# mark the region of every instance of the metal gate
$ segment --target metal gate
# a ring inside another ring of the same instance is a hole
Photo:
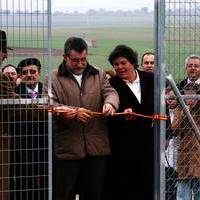
[[[179,115],[169,130],[168,138],[165,133],[167,128],[162,120],[155,123],[155,191],[155,199],[176,199],[177,193],[177,189],[184,192],[180,194],[186,195],[191,194],[193,199],[200,191],[200,186],[198,173],[199,165],[199,161],[194,162],[195,158],[199,158],[199,121],[200,105],[191,109],[186,105],[188,100],[200,100],[198,80],[197,83],[197,91],[195,88],[189,88],[190,94],[186,92],[187,86],[178,91],[177,84],[187,76],[187,69],[192,68],[199,69],[200,63],[188,63],[188,56],[195,54],[197,61],[200,54],[200,0],[155,0],[155,50],[157,58],[157,68],[155,72],[155,83],[156,87],[155,98],[155,113],[165,114],[166,99],[174,98],[178,100]],[[49,105],[49,96],[30,97],[29,94],[15,94],[15,83],[0,73],[0,144],[0,199],[4,200],[11,199],[17,200],[30,199],[52,199],[52,166],[51,116],[44,105]],[[22,76],[38,74],[41,81],[50,72],[51,60],[51,0],[0,0],[0,45],[1,49],[0,60],[1,70],[5,67],[10,67],[6,73],[14,77],[11,64],[18,67],[17,73]],[[185,162],[190,165],[195,174],[189,176],[178,174],[179,170],[179,163],[185,170],[188,165],[183,166]],[[37,66],[41,64],[41,69],[28,69],[24,68],[28,62]],[[165,153],[166,142],[169,138],[169,145],[176,143],[171,152],[168,148]],[[173,95],[165,95],[166,84],[168,89],[173,91]],[[180,190],[185,187],[191,186],[192,190]],[[191,134],[190,138],[184,137],[185,133]],[[185,150],[180,158],[181,148]],[[191,149],[183,143],[190,144]],[[174,165],[169,162],[169,156]],[[51,94],[51,89],[49,84],[49,92]],[[21,63],[25,59],[32,58]],[[189,153],[192,148],[193,152]]]
[[[1,69],[0,76],[0,142],[0,200],[23,200],[27,199],[38,200],[52,199],[52,188],[51,179],[52,175],[51,158],[52,153],[51,142],[51,116],[44,105],[49,105],[49,97],[42,95],[42,83],[45,77],[50,73],[51,59],[51,0],[0,0],[0,65]]]

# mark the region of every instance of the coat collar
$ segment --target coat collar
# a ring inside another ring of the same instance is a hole
[[[58,69],[58,75],[61,76],[69,76],[71,75],[71,71],[70,71],[68,66],[66,62],[67,61],[63,61],[60,65]],[[85,70],[84,71],[83,76],[88,73],[91,74],[93,74],[94,75],[98,73],[98,70],[94,67],[88,63],[87,62],[87,66]]]

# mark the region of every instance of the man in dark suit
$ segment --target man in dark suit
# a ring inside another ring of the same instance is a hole
[[[22,116],[24,117],[18,123],[14,123],[13,128],[13,135],[11,143],[11,149],[12,147],[11,156],[11,177],[12,175],[11,184],[11,200],[30,200],[47,199],[47,193],[48,179],[47,181],[48,147],[47,137],[48,129],[47,129],[49,123],[45,122],[45,117],[41,117],[41,113],[39,110],[37,115],[34,111],[34,104],[32,110],[30,104],[27,108],[26,116]],[[17,70],[22,80],[21,84],[16,88],[16,93],[20,95],[21,98],[34,99],[41,98],[42,92],[42,84],[39,80],[40,76],[41,65],[39,60],[35,58],[28,58],[21,61],[17,66]]]
[[[108,163],[108,173],[110,189],[109,195],[111,200],[118,199],[128,199],[153,200],[153,164],[154,158],[153,154],[154,150],[154,141],[152,123],[151,119],[136,117],[134,119],[128,120],[121,116],[110,118],[110,138],[112,155]],[[118,45],[111,53],[109,57],[109,61],[116,71],[116,76],[110,80],[111,85],[117,90],[120,98],[120,104],[118,112],[134,112],[146,115],[152,115],[154,112],[154,80],[153,73],[150,73],[137,70],[138,64],[138,54],[129,47],[124,45]]]
[[[177,86],[181,92],[182,93],[183,93],[185,86],[190,83],[200,84],[200,56],[198,55],[192,55],[188,56],[185,60],[185,67],[187,75],[187,77],[179,83],[178,84]]]
[[[17,69],[17,71],[20,76],[22,80],[22,82],[16,89],[16,93],[21,95],[20,96],[23,98],[33,98],[31,99],[41,98],[42,90],[42,84],[39,80],[40,77],[41,65],[39,60],[35,58],[28,58],[23,60],[18,64]]]

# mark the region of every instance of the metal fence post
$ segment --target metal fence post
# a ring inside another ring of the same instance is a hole
[[[156,66],[154,84],[154,109],[155,113],[164,114],[165,114],[165,78],[164,49],[164,28],[165,14],[164,16],[165,10],[165,0],[155,0],[155,34],[155,46],[156,62]],[[154,163],[154,199],[157,200],[164,200],[165,198],[165,186],[164,155],[164,151],[165,131],[165,122],[163,121],[159,121],[159,120],[155,122],[154,132],[155,140],[154,138],[155,145],[155,149],[154,154],[155,158]]]

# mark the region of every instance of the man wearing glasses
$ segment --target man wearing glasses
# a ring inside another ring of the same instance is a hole
[[[54,104],[59,104],[69,106],[69,108],[66,112],[55,115],[54,131],[55,141],[56,176],[55,200],[73,200],[75,199],[77,183],[80,187],[79,191],[80,199],[89,200],[102,200],[102,190],[104,179],[106,156],[110,154],[110,146],[108,136],[108,130],[106,124],[106,120],[105,116],[113,115],[118,107],[119,99],[116,91],[111,87],[104,71],[89,64],[87,60],[88,54],[88,47],[86,42],[82,38],[72,37],[67,39],[64,46],[64,58],[58,69],[52,72],[52,99],[55,100]],[[101,116],[93,116],[92,111],[101,113]]]
[[[17,67],[18,74],[19,74],[22,81],[20,85],[16,88],[16,93],[20,95],[23,98],[31,98],[33,99],[40,98],[42,93],[42,84],[39,80],[40,76],[41,65],[40,61],[36,58],[27,58],[21,61],[20,62]]]
[[[185,67],[187,75],[187,77],[179,83],[178,84],[177,86],[181,92],[182,93],[183,93],[185,86],[190,83],[200,84],[200,56],[198,55],[192,55],[188,56],[185,60]]]
[[[142,55],[141,63],[141,67],[143,71],[152,72],[154,72],[154,61],[155,57],[154,53],[150,52],[147,52]]]

